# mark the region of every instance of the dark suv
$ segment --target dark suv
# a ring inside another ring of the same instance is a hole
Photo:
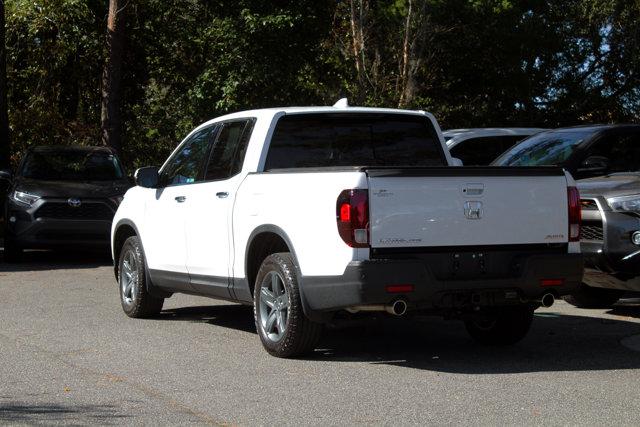
[[[576,179],[581,196],[582,210],[582,222],[581,249],[585,257],[586,267],[583,284],[579,292],[565,298],[568,302],[581,307],[606,307],[615,303],[625,291],[640,291],[640,125],[599,125],[558,129],[533,136],[514,146],[494,161],[494,165],[515,166],[559,165],[565,167]]]
[[[44,146],[30,149],[23,159],[15,176],[8,171],[0,171],[0,178],[10,182],[5,204],[4,260],[17,260],[23,249],[49,248],[72,245],[76,248],[108,248],[111,222],[118,206],[130,184],[118,158],[113,151],[105,147],[82,147],[76,146],[64,147]]]

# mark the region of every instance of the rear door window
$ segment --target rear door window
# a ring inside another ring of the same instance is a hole
[[[426,117],[413,115],[352,113],[338,114],[316,114],[285,115],[277,123],[270,145],[264,169],[357,166],[425,167],[430,166],[442,166],[447,164],[441,145],[434,128]]]
[[[205,181],[210,181],[226,179],[231,177],[240,172],[244,159],[250,137],[252,132],[254,120],[250,119],[242,119],[244,120],[232,121],[223,123],[217,138],[213,145],[210,153],[207,167],[204,178]]]

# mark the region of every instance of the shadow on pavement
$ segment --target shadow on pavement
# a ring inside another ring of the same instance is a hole
[[[640,333],[640,324],[629,320],[601,317],[603,312],[584,311],[568,314],[546,310],[537,313],[529,335],[521,342],[513,346],[493,347],[479,345],[468,336],[462,322],[444,320],[437,317],[393,318],[385,316],[360,320],[337,327],[327,328],[317,349],[305,359],[316,361],[362,362],[461,374],[502,374],[532,372],[631,369],[640,369],[640,355],[619,343],[623,338]],[[219,305],[182,308],[163,311],[160,320],[199,322],[255,333],[252,308],[239,305]],[[613,310],[624,310],[625,314],[634,313],[634,317],[640,317],[640,303],[624,303]]]
[[[81,249],[67,250],[60,249],[48,251],[42,250],[25,251],[20,262],[14,263],[8,263],[4,262],[4,248],[0,250],[2,261],[0,264],[0,272],[42,271],[47,270],[90,268],[113,265],[110,254],[107,250],[102,251]]]
[[[77,425],[90,424],[119,424],[128,416],[116,413],[116,407],[109,405],[82,405],[70,406],[54,404],[37,405],[33,405],[17,403],[0,403],[0,422],[13,424],[14,423],[26,424],[41,423],[49,424],[59,422],[68,423],[73,420]]]
[[[188,321],[198,323],[207,323],[213,325],[242,331],[255,333],[256,331],[253,319],[253,308],[249,306],[235,304],[231,305],[195,306],[165,310],[155,319],[169,321]]]

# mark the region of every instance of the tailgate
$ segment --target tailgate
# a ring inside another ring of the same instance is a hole
[[[371,248],[466,246],[559,243],[568,241],[567,181],[563,171],[558,168],[447,167],[424,169],[368,169]]]

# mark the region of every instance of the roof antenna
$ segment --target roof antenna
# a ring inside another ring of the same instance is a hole
[[[338,100],[333,106],[333,107],[338,108],[345,108],[349,107],[348,100],[346,97]]]

